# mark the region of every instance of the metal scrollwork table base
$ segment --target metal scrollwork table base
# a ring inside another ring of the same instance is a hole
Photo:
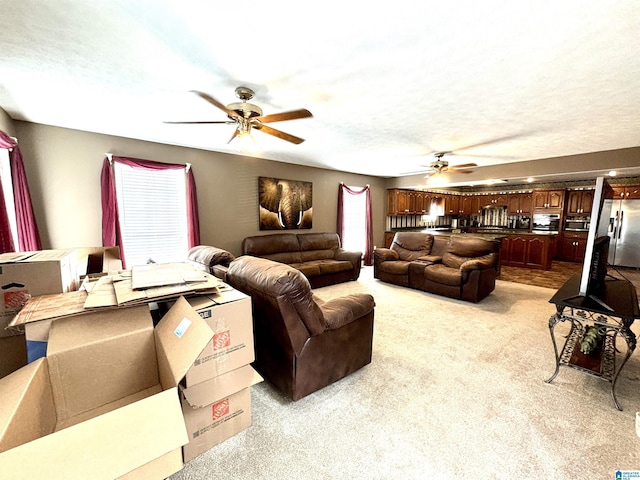
[[[634,286],[627,281],[616,279],[608,279],[597,293],[597,297],[591,298],[577,295],[579,288],[580,275],[578,274],[566,282],[551,299],[549,303],[555,303],[557,312],[549,318],[549,328],[554,349],[556,364],[555,371],[546,382],[551,383],[559,373],[561,367],[569,367],[600,378],[611,383],[611,394],[614,404],[618,410],[622,410],[615,393],[616,382],[620,372],[631,356],[636,346],[636,337],[630,328],[636,318],[640,318],[637,296]],[[602,335],[602,342],[592,354],[584,354],[580,348],[580,341],[588,326],[596,326]],[[555,333],[556,324],[570,321],[570,329],[560,349]],[[619,352],[616,347],[618,337],[622,338],[626,345],[626,352]],[[621,353],[621,360],[617,366],[617,360]]]

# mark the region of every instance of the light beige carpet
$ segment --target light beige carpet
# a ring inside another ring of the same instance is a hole
[[[624,412],[616,410],[610,396],[610,383],[564,367],[551,385],[544,382],[556,368],[547,322],[555,307],[547,302],[556,290],[502,281],[498,281],[496,290],[479,304],[470,304],[380,282],[373,279],[371,266],[365,268],[359,281],[317,289],[318,296],[329,298],[359,291],[372,293],[376,301],[373,363],[345,379],[295,403],[286,400],[265,381],[252,389],[252,426],[189,463],[173,479],[547,479],[614,479],[616,470],[640,470],[640,441],[635,432],[635,413],[640,407],[640,358],[636,352],[621,373],[616,391]]]

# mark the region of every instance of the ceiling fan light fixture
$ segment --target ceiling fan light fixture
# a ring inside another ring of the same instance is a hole
[[[260,146],[249,130],[238,134],[236,144],[237,149],[239,152],[252,153],[256,153],[262,150]]]

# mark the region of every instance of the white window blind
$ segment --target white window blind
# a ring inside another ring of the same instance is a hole
[[[15,206],[15,201],[13,191],[13,186],[9,154],[9,150],[5,149],[0,149],[0,177],[7,213],[15,250],[19,252],[19,245],[17,231],[17,224]]]
[[[186,259],[188,251],[188,241],[186,183],[185,169],[165,170],[154,170],[135,168],[114,161],[114,169],[120,226],[122,238],[122,247],[125,257],[127,268],[148,263],[152,261],[156,263],[181,262]]]
[[[353,195],[345,192],[343,196],[344,229],[342,239],[342,248],[349,250],[364,252],[366,248],[366,194]],[[353,190],[359,191],[363,187],[356,187],[348,186]]]

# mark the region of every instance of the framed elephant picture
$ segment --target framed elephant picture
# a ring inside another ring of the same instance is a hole
[[[311,229],[312,225],[313,210],[312,205],[312,182],[297,181],[267,177],[259,177],[259,216],[260,230]]]

